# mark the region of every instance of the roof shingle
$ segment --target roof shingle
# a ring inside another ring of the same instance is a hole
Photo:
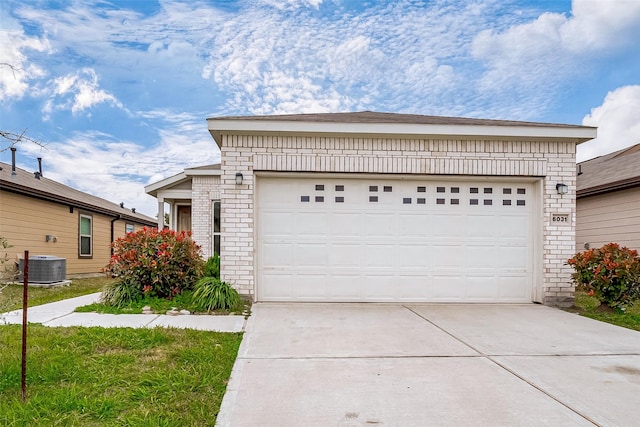
[[[16,174],[12,175],[12,165],[0,162],[0,188],[29,196],[65,204],[84,209],[113,216],[120,215],[122,219],[126,219],[154,227],[158,223],[154,218],[138,213],[133,213],[130,209],[122,207],[118,204],[109,201],[83,192],[42,176],[38,179],[35,174],[16,167]]]

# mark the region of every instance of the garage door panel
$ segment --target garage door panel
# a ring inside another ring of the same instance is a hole
[[[470,269],[484,269],[493,270],[498,266],[498,262],[494,245],[492,242],[488,244],[475,244],[466,246],[465,250],[466,254],[465,263],[466,267]]]
[[[343,301],[358,301],[362,299],[362,290],[363,282],[359,274],[332,274],[326,278],[331,282],[331,289],[330,300]]]
[[[396,224],[395,215],[390,213],[385,213],[375,214],[368,212],[363,214],[362,219],[364,226],[364,235],[372,238],[381,237],[379,238],[390,237],[394,237],[394,231]]]
[[[361,244],[339,243],[333,243],[328,245],[329,259],[329,268],[345,268],[343,267],[359,268],[362,263],[362,248]]]
[[[475,213],[469,215],[465,218],[466,230],[466,235],[471,238],[486,238],[493,239],[496,235],[500,227],[499,223],[495,221],[495,216],[487,213],[482,213],[482,215]]]
[[[297,299],[303,299],[309,301],[324,301],[327,297],[327,285],[326,287],[327,279],[326,274],[322,273],[318,273],[314,274],[310,273],[300,273],[295,276],[296,286],[294,292]]]
[[[529,288],[527,285],[527,278],[520,276],[512,276],[504,275],[496,279],[498,280],[499,286],[499,298],[506,302],[520,302],[523,300],[531,299]]]
[[[432,223],[438,225],[433,227],[433,237],[456,238],[462,238],[465,234],[465,219],[463,215],[454,213],[444,214],[446,213],[439,213],[431,217]]]
[[[378,274],[376,275],[365,275],[363,283],[364,285],[362,289],[366,299],[373,301],[395,301],[395,294],[394,277],[391,275],[382,275]]]
[[[292,237],[305,237],[324,238],[330,232],[331,226],[331,221],[330,214],[325,212],[299,212],[290,216],[288,214],[286,218],[292,221],[288,222],[289,228],[288,234]],[[279,227],[282,228],[284,224]]]
[[[295,299],[295,289],[293,285],[295,278],[293,275],[287,273],[279,274],[272,272],[265,272],[261,277],[261,283],[262,285],[258,292],[261,300],[266,301],[282,300],[283,296],[288,296],[285,300],[291,300]]]
[[[471,300],[476,302],[483,301],[491,302],[496,300],[498,297],[498,290],[496,284],[496,278],[493,274],[488,276],[471,276],[466,278],[465,283],[466,289],[465,296],[467,300]]]
[[[363,246],[364,255],[363,260],[363,266],[368,269],[391,269],[395,267],[394,257],[390,255],[395,251],[395,245],[391,243],[375,242]]]
[[[399,274],[394,283],[396,290],[396,294],[395,296],[398,301],[406,301],[427,300],[431,298],[433,292],[430,285],[431,281],[430,277],[426,274],[419,275],[413,274]]]
[[[288,267],[293,264],[293,249],[290,242],[281,242],[265,241],[262,245],[262,253],[264,265],[271,268],[276,267]]]
[[[403,214],[399,214],[397,218],[398,220],[398,236],[410,238],[418,238],[431,235],[432,233],[432,221],[429,216],[423,212],[413,212],[415,213]]]
[[[349,237],[358,237],[362,235],[363,220],[361,213],[333,213],[330,218],[329,234],[340,238]]]
[[[261,221],[264,232],[263,236],[266,238],[276,236],[289,236],[292,232],[291,225],[294,224],[294,215],[293,213],[278,211],[264,211],[261,216]]]
[[[431,180],[390,180],[381,175],[380,179],[282,178],[258,178],[256,199],[257,265],[258,299],[266,301],[366,301],[530,302],[532,293],[533,239],[533,185],[485,181],[481,183]]]
[[[464,288],[466,279],[457,275],[433,275],[432,283],[433,297],[433,301],[446,302],[459,302],[464,300]]]
[[[306,267],[326,268],[329,252],[326,244],[320,243],[299,243],[294,248],[290,244],[293,260],[294,260],[293,264],[303,268]]]
[[[456,245],[433,245],[432,247],[431,264],[432,268],[436,271],[444,269],[461,269],[464,265],[464,255],[460,253],[462,250],[460,246]]]
[[[388,253],[387,258],[397,259],[396,265],[402,269],[412,268],[411,269],[428,271],[433,265],[433,257],[431,252],[432,248],[426,243],[408,243],[396,246],[393,251]]]
[[[519,237],[526,238],[528,234],[527,232],[530,220],[528,216],[515,216],[501,215],[499,223],[500,227],[498,228],[500,229],[499,236],[508,238]]]
[[[498,265],[501,270],[516,271],[524,273],[527,269],[529,262],[527,255],[528,255],[528,248],[525,246],[516,246],[510,245],[507,247],[499,247],[495,253],[495,255],[498,261]]]

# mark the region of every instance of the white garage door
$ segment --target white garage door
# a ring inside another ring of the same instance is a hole
[[[260,301],[494,302],[532,302],[533,232],[533,184],[495,181],[455,181],[370,179],[298,178],[260,177],[257,183],[257,249],[258,253],[257,294]]]

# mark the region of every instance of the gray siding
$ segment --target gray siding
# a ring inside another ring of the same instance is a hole
[[[607,243],[614,242],[640,251],[640,187],[597,195],[577,199],[576,251],[584,250],[585,243],[589,244],[591,248],[599,247]]]

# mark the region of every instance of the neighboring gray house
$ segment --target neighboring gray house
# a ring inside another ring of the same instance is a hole
[[[588,247],[597,248],[611,241],[640,251],[640,143],[631,147],[589,160],[578,164],[577,193],[576,251],[581,251]]]
[[[575,145],[596,137],[596,129],[586,126],[366,112],[242,117],[218,117],[207,119],[210,132],[221,151],[221,169],[209,172],[206,183],[196,185],[196,175],[187,173],[147,187],[147,192],[168,200],[187,202],[190,190],[194,239],[206,247],[219,232],[222,278],[256,301],[478,302],[572,304],[573,290],[566,260],[575,253]],[[171,184],[185,185],[180,197],[167,197]],[[220,203],[219,223],[212,219],[212,205]],[[183,183],[192,175],[190,188]]]

